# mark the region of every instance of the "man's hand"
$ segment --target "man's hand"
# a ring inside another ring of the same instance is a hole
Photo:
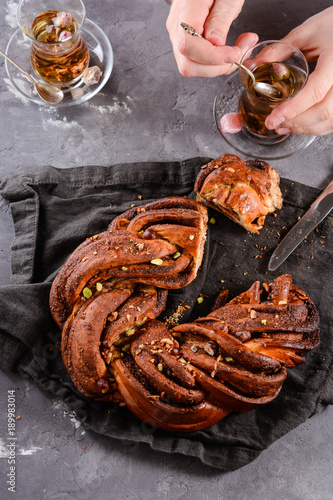
[[[308,61],[317,61],[316,67],[303,90],[295,97],[277,106],[266,119],[266,127],[281,134],[294,134],[325,135],[333,132],[333,6],[312,17],[293,30],[282,40],[299,48],[305,55]]]
[[[234,71],[233,63],[240,60],[241,56],[258,41],[258,36],[254,33],[245,33],[239,36],[234,46],[225,45],[230,26],[241,10],[245,0],[173,0],[166,25],[169,33],[179,71],[183,76],[208,77],[214,77]],[[190,25],[205,38],[204,39],[188,34],[180,25],[181,21]]]

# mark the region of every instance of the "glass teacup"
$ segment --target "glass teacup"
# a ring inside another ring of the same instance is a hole
[[[80,31],[85,19],[85,6],[81,0],[20,0],[17,12],[17,18],[20,29],[32,42],[30,56],[31,65],[35,73],[42,79],[50,83],[56,84],[62,87],[70,86],[79,80],[89,64],[89,49],[82,37]]]
[[[281,91],[281,98],[274,100],[259,94],[253,87],[253,80],[244,69],[239,68],[239,76],[244,89],[240,97],[238,111],[243,131],[249,138],[261,144],[276,144],[286,139],[288,135],[280,135],[274,130],[266,129],[265,120],[272,110],[282,102],[294,98],[303,89],[308,79],[309,71],[308,65],[304,54],[294,46],[278,41],[265,41],[258,44],[247,51],[240,62],[252,71],[258,81],[270,84],[277,88]]]

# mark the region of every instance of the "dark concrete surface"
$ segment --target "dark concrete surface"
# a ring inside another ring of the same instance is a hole
[[[181,456],[158,453],[143,445],[129,445],[104,438],[89,431],[63,403],[42,392],[27,380],[7,373],[0,373],[0,499],[16,498],[21,500],[100,499],[123,500],[127,499],[256,500],[325,500],[332,499],[333,431],[333,409],[329,407],[275,443],[250,464],[235,472],[224,473],[202,465],[198,460]],[[87,16],[104,30],[113,45],[115,63],[111,77],[99,94],[84,104],[65,109],[53,109],[41,107],[22,98],[11,85],[5,70],[4,62],[0,59],[0,177],[47,164],[62,168],[92,164],[109,165],[117,162],[179,160],[199,155],[215,157],[232,151],[216,131],[212,113],[213,101],[224,79],[187,79],[180,76],[176,68],[165,23],[169,6],[162,0],[100,0],[96,2],[86,2]],[[243,11],[230,30],[230,42],[234,41],[239,33],[246,30],[259,32],[261,40],[279,38],[308,17],[332,4],[331,0],[269,0],[247,0]],[[280,175],[322,189],[332,177],[332,136],[316,139],[310,146],[292,158],[270,162]],[[8,491],[6,481],[8,451],[5,446],[7,427],[7,390],[15,390],[16,400],[17,463],[16,494]],[[10,247],[13,236],[11,217],[6,205],[0,202],[0,285],[8,284],[10,277]],[[15,15],[18,2],[13,0],[1,0],[0,46],[3,50],[17,26]]]

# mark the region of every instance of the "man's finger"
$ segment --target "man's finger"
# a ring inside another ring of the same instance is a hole
[[[282,103],[275,108],[266,120],[266,127],[270,129],[275,129],[277,125],[275,124],[281,124],[281,118],[284,117],[286,121],[290,120],[299,115],[309,108],[322,101],[330,90],[333,83],[333,61],[331,56],[323,54],[318,60],[315,71],[310,75],[307,83],[301,92],[296,96]]]
[[[295,134],[301,134],[324,135],[332,132],[333,126],[333,86],[326,95],[326,97],[321,101],[290,120],[285,120],[281,126],[284,129],[288,129]],[[277,132],[281,134],[281,129],[277,128]]]
[[[178,67],[179,71],[182,76],[189,77],[196,77],[213,78],[222,75],[226,75],[230,73],[234,70],[233,64],[228,63],[220,65],[212,66],[198,63],[187,58],[178,53],[175,53],[175,57]]]
[[[215,0],[212,8],[205,22],[204,33],[205,38],[215,45],[222,46],[220,45],[225,45],[228,32],[233,21],[239,14],[243,6],[244,0]]]

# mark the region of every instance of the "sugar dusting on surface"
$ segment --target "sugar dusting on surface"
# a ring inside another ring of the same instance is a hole
[[[77,429],[81,426],[81,422],[76,418],[76,415],[74,411],[64,411],[64,415],[65,417],[67,413],[69,417],[69,418],[73,425],[74,425],[75,429]]]
[[[5,442],[1,437],[0,439],[0,458],[7,458],[9,454],[9,452],[7,450]]]
[[[5,16],[5,22],[12,28],[17,28],[18,26],[16,15],[17,11],[18,3],[18,1],[8,1],[6,7],[7,14]]]
[[[58,114],[57,110],[54,108],[50,108],[40,107],[39,110],[41,114],[41,123],[44,130],[49,131],[51,127],[65,130],[69,130],[77,127],[81,128],[78,122],[73,120],[69,122],[66,116],[61,118]]]
[[[63,411],[63,416],[64,418],[68,417],[70,421],[73,425],[75,429],[76,430],[80,428],[82,424],[80,420],[78,420],[74,411],[72,410],[68,410],[66,406],[60,402],[54,402],[52,406],[53,406],[54,410],[60,411],[59,410]],[[81,435],[85,435],[85,430],[81,428]]]
[[[43,448],[35,446],[29,446],[31,447],[27,449],[19,448],[18,454],[23,456],[26,455],[32,455],[39,451],[40,450],[44,449]]]
[[[17,455],[26,456],[30,456],[38,452],[43,449],[43,448],[32,445],[31,444],[28,448],[18,447],[17,448],[15,452]],[[8,458],[9,456],[10,451],[8,446],[6,445],[10,442],[6,443],[3,439],[0,438],[0,458]]]
[[[85,106],[95,110],[102,114],[119,114],[123,113],[128,115],[132,113],[131,105],[133,101],[130,96],[126,96],[127,101],[121,101],[114,97],[113,99],[113,103],[109,105],[96,105],[91,102],[85,102]]]
[[[4,78],[4,80],[8,87],[8,90],[18,99],[23,103],[25,104],[30,103],[30,99],[22,94],[18,89],[14,86],[9,78]],[[30,83],[26,82],[27,85],[30,85],[28,84]]]
[[[74,120],[69,121],[66,116],[60,117],[56,108],[47,108],[43,106],[40,110],[42,118],[42,125],[45,130],[49,130],[51,127],[65,130],[69,130],[75,128],[82,128],[78,122]],[[113,103],[109,105],[109,104],[98,105],[88,101],[84,103],[84,106],[92,110],[101,114],[111,114],[122,115],[120,114],[128,115],[132,113],[132,110],[130,106],[132,100],[128,95],[125,101],[121,101],[117,98],[113,98]]]
[[[49,130],[50,126],[52,126],[56,128],[67,129],[65,130],[71,129],[74,127],[80,127],[80,125],[75,121],[68,121],[66,117],[61,118],[63,119],[58,118],[56,119],[51,118],[45,119],[43,119],[42,123],[44,130]]]

